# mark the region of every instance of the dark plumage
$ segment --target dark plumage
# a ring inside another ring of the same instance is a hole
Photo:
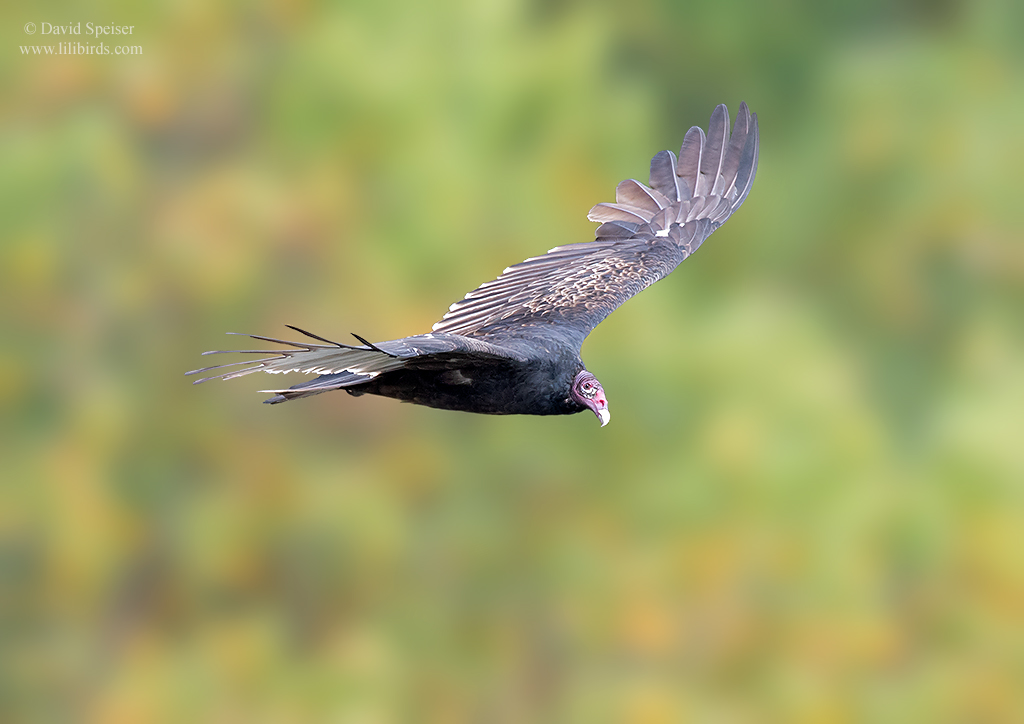
[[[727,108],[720,104],[712,114],[707,135],[696,125],[686,133],[678,158],[670,151],[662,151],[651,160],[650,187],[631,179],[618,184],[615,203],[601,203],[590,210],[589,219],[600,222],[595,241],[557,247],[504,270],[499,277],[466,294],[428,333],[374,344],[355,335],[360,345],[339,344],[294,327],[290,327],[317,342],[295,342],[254,335],[254,339],[285,345],[292,349],[211,351],[203,354],[233,352],[271,356],[194,370],[190,375],[242,365],[241,369],[222,372],[197,380],[230,379],[254,372],[319,374],[317,378],[278,391],[265,402],[274,404],[340,388],[356,395],[369,393],[438,408],[490,414],[569,414],[591,409],[605,425],[609,418],[607,400],[599,381],[585,369],[580,357],[581,344],[592,329],[626,300],[670,273],[743,204],[755,177],[758,157],[758,119],[742,103],[730,137]]]

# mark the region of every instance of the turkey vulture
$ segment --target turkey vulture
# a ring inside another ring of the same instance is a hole
[[[600,223],[593,242],[563,245],[504,269],[501,275],[465,295],[427,333],[374,344],[353,333],[361,345],[340,344],[289,325],[291,329],[317,342],[294,342],[252,334],[253,339],[284,345],[291,349],[210,351],[203,354],[237,352],[265,357],[195,370],[189,375],[245,365],[196,380],[229,379],[260,371],[271,373],[302,372],[320,376],[285,389],[264,391],[276,393],[264,402],[275,404],[341,388],[354,395],[374,394],[437,408],[492,414],[570,414],[590,409],[605,426],[610,418],[606,394],[595,376],[586,370],[580,356],[581,344],[594,327],[629,298],[670,273],[739,208],[752,188],[758,160],[758,120],[743,102],[730,136],[728,110],[720,104],[711,115],[708,134],[695,125],[686,133],[678,157],[666,149],[650,161],[650,187],[631,179],[618,184],[615,203],[601,203],[592,208],[587,218]]]

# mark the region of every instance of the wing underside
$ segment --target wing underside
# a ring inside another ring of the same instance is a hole
[[[563,246],[505,269],[498,278],[471,291],[434,325],[433,331],[486,338],[523,334],[526,328],[553,323],[581,343],[588,333],[616,307],[669,273],[737,210],[749,193],[756,171],[758,152],[757,117],[742,103],[731,134],[726,106],[720,104],[712,114],[708,133],[695,126],[686,133],[679,155],[663,150],[651,160],[650,187],[632,179],[618,184],[615,203],[600,203],[589,212],[589,219],[602,222],[593,242]]]

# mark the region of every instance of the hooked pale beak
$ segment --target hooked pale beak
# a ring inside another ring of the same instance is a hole
[[[601,422],[601,427],[607,425],[610,420],[610,413],[608,409],[608,403],[605,395],[603,389],[599,389],[598,394],[591,400],[586,403]]]

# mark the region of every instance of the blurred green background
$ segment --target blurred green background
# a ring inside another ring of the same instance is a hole
[[[1024,148],[1024,6],[1014,0],[547,3],[526,1],[35,3],[17,0],[0,8],[0,455],[0,718],[5,721],[216,722],[1007,722],[1024,720]],[[425,331],[456,299],[509,264],[557,245],[593,238],[586,212],[629,176],[646,180],[649,159],[725,101],[734,114],[742,99],[761,117],[761,165],[744,208],[674,275],[625,305],[586,341],[583,357],[608,390],[614,422],[602,431],[592,415],[556,418],[470,416],[337,393],[276,407],[260,405],[267,376],[192,387],[183,372],[203,364],[200,351],[234,345],[225,330],[281,335],[287,322],[336,338],[354,331],[377,341]],[[141,56],[36,56],[21,44],[93,43],[85,23],[131,25]],[[83,24],[79,37],[27,36],[24,23]]]

